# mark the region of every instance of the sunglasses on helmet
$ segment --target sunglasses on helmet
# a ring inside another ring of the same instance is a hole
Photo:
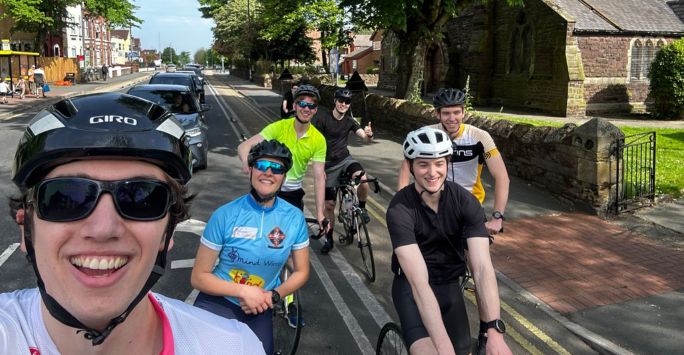
[[[35,205],[38,216],[43,220],[55,222],[68,222],[83,219],[89,216],[95,208],[102,193],[106,192],[111,194],[117,211],[124,219],[139,221],[152,221],[161,219],[166,215],[169,209],[175,202],[168,184],[159,180],[147,179],[140,179],[109,181],[102,181],[85,178],[69,177],[60,177],[42,181],[35,189]]]
[[[339,98],[341,99],[337,99],[338,102],[348,105],[350,105],[352,101],[351,99],[345,99]]]
[[[270,167],[272,174],[279,175],[283,175],[286,171],[285,167],[283,164],[266,160],[259,160],[255,162],[254,167],[265,174]]]
[[[303,100],[301,100],[296,104],[301,108],[307,108],[307,107],[312,110],[317,108],[318,104],[316,103],[310,103]]]

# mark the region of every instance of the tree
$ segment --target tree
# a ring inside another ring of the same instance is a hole
[[[397,71],[399,75],[396,90],[397,97],[413,100],[419,99],[420,93],[419,88],[423,78],[426,53],[431,44],[436,41],[442,41],[443,28],[447,21],[455,17],[459,9],[472,3],[472,0],[455,0],[451,1],[433,0],[342,0],[342,5],[348,8],[351,12],[353,22],[361,27],[368,28],[383,28],[394,33],[399,40],[398,57],[399,61]],[[522,5],[523,0],[505,0],[510,4]]]
[[[163,63],[167,64],[172,63],[176,64],[178,61],[178,56],[176,53],[175,49],[174,49],[170,47],[166,47],[162,52],[161,59]]]
[[[146,64],[146,66],[150,66],[154,65],[154,62],[157,58],[157,53],[148,52],[150,53],[145,53],[143,59],[144,57],[144,61]]]
[[[650,85],[650,96],[654,99],[653,110],[653,114],[656,118],[663,119],[679,119],[684,118],[684,39],[680,39],[661,48],[651,65],[649,73]]]
[[[190,52],[186,51],[182,51],[178,57],[178,61],[177,64],[181,66],[190,63],[191,59],[190,58]]]
[[[8,17],[15,21],[11,31],[15,32],[19,31],[23,32],[36,33],[34,47],[43,53],[43,44],[48,34],[57,35],[69,26],[67,7],[81,4],[82,0],[0,0],[0,4],[5,8],[6,12],[0,15],[0,19]],[[85,0],[84,5],[92,16],[103,16],[110,24],[125,26],[134,26],[143,22],[132,14],[136,8],[127,0]]]
[[[265,39],[269,41],[279,40],[285,42],[299,42],[293,38],[293,29],[304,27],[304,36],[306,36],[306,30],[317,30],[320,34],[319,40],[321,45],[321,58],[324,67],[328,70],[328,57],[327,53],[330,49],[340,46],[347,38],[344,28],[344,19],[343,12],[335,0],[262,0],[264,9],[263,14],[264,29],[259,34]]]
[[[194,52],[193,59],[194,63],[201,64],[203,65],[208,62],[207,57],[207,50],[204,48],[200,48]]]

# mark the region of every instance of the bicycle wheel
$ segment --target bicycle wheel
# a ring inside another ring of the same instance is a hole
[[[354,233],[353,228],[352,222],[349,217],[345,206],[343,201],[344,193],[343,189],[338,189],[338,216],[337,214],[338,221],[342,224],[343,228],[343,233],[341,233],[339,237],[339,241],[341,245],[349,245],[353,240]]]
[[[376,347],[376,355],[408,355],[408,350],[403,339],[401,328],[396,324],[391,322],[384,325],[380,333]]]
[[[273,325],[274,353],[280,355],[292,355],[296,353],[301,332],[302,325],[300,319],[300,315],[302,311],[299,299],[299,291],[295,291],[292,296],[283,297],[279,303],[273,307]],[[288,301],[289,297],[293,300]]]
[[[365,270],[370,282],[375,282],[375,267],[373,254],[371,240],[368,232],[367,227],[362,217],[359,212],[355,212],[354,215],[355,225],[357,226],[358,234],[357,238],[358,242],[358,246],[360,250]]]

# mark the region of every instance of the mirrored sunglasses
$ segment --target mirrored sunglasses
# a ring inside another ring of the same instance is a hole
[[[281,175],[285,173],[285,167],[283,164],[275,162],[264,160],[258,160],[254,165],[255,168],[260,171],[264,173],[266,173],[269,168],[271,169],[272,174],[279,175]]]
[[[317,108],[318,104],[316,103],[310,103],[302,100],[297,103],[297,105],[301,108],[307,108],[307,107],[312,110]]]
[[[159,180],[145,179],[110,181],[102,181],[85,178],[67,177],[60,177],[42,181],[35,189],[35,203],[37,214],[41,219],[54,222],[66,222],[79,220],[88,217],[95,208],[102,193],[106,192],[111,194],[117,211],[125,219],[140,221],[152,221],[161,219],[166,215],[169,209],[175,202],[168,184]]]

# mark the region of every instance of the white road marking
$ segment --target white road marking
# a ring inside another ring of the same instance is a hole
[[[13,243],[1,254],[0,255],[0,265],[1,267],[14,252],[19,246],[21,244],[17,243]]]
[[[189,259],[173,260],[171,263],[171,269],[190,268],[194,266],[195,259],[193,258],[194,259]]]

